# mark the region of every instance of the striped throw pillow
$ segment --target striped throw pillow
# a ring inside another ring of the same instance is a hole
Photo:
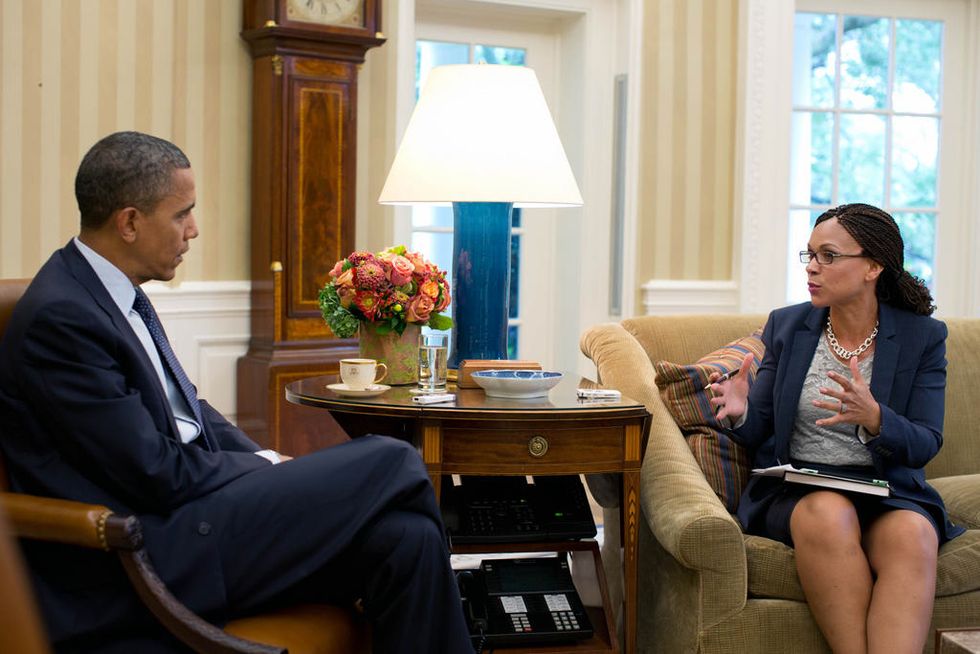
[[[764,351],[760,328],[752,334],[732,342],[703,357],[693,364],[683,365],[662,361],[655,363],[656,382],[664,403],[685,437],[708,482],[730,513],[735,513],[740,495],[750,475],[751,460],[747,451],[724,433],[709,402],[712,393],[704,388],[712,372],[724,373],[738,368],[747,353],[753,354],[754,362],[750,370],[750,383],[754,379]]]

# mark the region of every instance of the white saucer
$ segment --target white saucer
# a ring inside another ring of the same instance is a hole
[[[392,387],[382,384],[373,384],[363,388],[352,388],[343,383],[328,384],[326,387],[341,396],[356,397],[371,397],[379,395],[385,392]]]

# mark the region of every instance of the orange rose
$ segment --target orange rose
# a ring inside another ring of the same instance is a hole
[[[421,284],[420,289],[419,288],[421,294],[427,296],[433,300],[437,299],[439,295],[439,285],[433,280],[429,279]]]
[[[419,294],[411,301],[408,307],[406,318],[407,322],[414,322],[418,323],[427,322],[434,307],[434,299],[424,294]]]

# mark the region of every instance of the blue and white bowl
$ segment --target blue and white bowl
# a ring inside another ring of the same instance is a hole
[[[549,390],[559,383],[563,376],[561,372],[534,370],[489,370],[474,372],[472,376],[474,381],[485,390],[486,395],[499,398],[522,399],[534,398],[547,396]]]

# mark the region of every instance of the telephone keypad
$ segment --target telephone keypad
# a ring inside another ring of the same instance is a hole
[[[579,623],[573,612],[569,611],[562,611],[560,612],[552,612],[552,617],[558,630],[579,630]]]
[[[512,622],[515,632],[531,632],[532,630],[527,614],[512,614],[511,617]]]

